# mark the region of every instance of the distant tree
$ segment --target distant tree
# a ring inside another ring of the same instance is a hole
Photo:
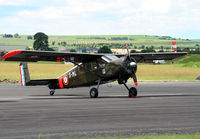
[[[186,52],[190,52],[190,49],[188,48],[184,48],[182,51],[179,47],[178,51],[179,50],[178,52],[183,52],[181,51]]]
[[[128,37],[111,37],[111,40],[128,40]]]
[[[130,53],[136,53],[136,50],[131,50]]]
[[[46,51],[50,50],[48,46],[49,46],[48,43],[48,36],[45,34],[41,32],[39,32],[35,34],[34,37],[34,41],[35,39],[33,46],[34,50],[41,50]]]
[[[13,35],[11,34],[4,34],[3,37],[6,38],[13,38]]]
[[[150,47],[146,47],[145,49],[141,50],[141,53],[146,53],[157,52],[155,50]]]
[[[70,49],[70,52],[76,52],[76,50],[74,49]]]
[[[157,52],[164,52],[164,50],[160,50]]]
[[[34,50],[34,48],[32,47],[28,47],[28,46],[24,49],[27,50]]]
[[[67,44],[64,40],[62,43],[61,41],[61,45],[65,47]]]
[[[27,46],[25,49],[26,50],[30,50],[30,47]]]
[[[1,57],[2,57],[7,53],[4,49],[4,51],[0,51],[0,60],[2,60]]]
[[[53,48],[48,48],[48,51],[55,51],[55,49]]]
[[[112,53],[111,49],[107,46],[105,46],[101,47],[98,51],[98,53]]]
[[[20,35],[17,33],[15,33],[14,36],[16,38],[20,38]]]
[[[52,45],[55,45],[55,41],[54,42],[53,40]]]
[[[33,39],[32,36],[27,36],[28,41],[29,39],[32,40]]]
[[[200,49],[200,48],[199,44],[194,45],[196,46],[196,51],[199,51]]]
[[[160,48],[163,52],[164,49],[164,46],[160,46]]]
[[[141,49],[144,49],[146,47],[143,45],[142,44]]]

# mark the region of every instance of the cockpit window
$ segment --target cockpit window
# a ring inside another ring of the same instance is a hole
[[[92,66],[91,63],[85,63],[84,65],[86,70],[92,70]]]
[[[114,61],[120,58],[116,57],[118,56],[112,55],[105,55],[101,57],[103,58],[102,59],[109,63],[109,62]]]
[[[79,72],[83,72],[84,70],[84,65],[82,64],[78,66],[78,70]]]

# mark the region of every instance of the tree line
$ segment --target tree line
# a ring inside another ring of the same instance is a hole
[[[4,38],[21,38],[21,36],[17,33],[13,34],[15,35],[11,34],[5,34],[1,36]]]

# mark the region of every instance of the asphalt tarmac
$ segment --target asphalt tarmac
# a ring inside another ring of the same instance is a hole
[[[99,94],[99,98],[93,99],[89,98],[89,88],[81,88],[61,90],[56,90],[55,95],[53,96],[49,96],[49,89],[46,87],[22,87],[18,85],[0,85],[0,138],[36,138],[39,134],[50,138],[71,137],[84,137],[107,136],[121,136],[167,134],[183,134],[200,133],[200,82],[160,82],[150,83],[140,83],[138,88],[139,98],[127,98],[128,94],[126,88],[122,85],[118,85],[114,83],[100,86]],[[129,88],[132,84],[128,84]]]

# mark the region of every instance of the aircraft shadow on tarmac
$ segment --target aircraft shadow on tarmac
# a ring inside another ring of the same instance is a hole
[[[0,100],[0,103],[8,103],[17,102],[19,101],[13,101],[15,100],[11,101],[13,100]]]
[[[70,94],[66,95],[58,95],[54,96],[42,95],[30,95],[34,97],[35,98],[28,98],[31,99],[35,100],[46,99],[92,99],[88,96],[84,95],[73,94]],[[165,95],[167,94],[162,95],[160,94],[158,95],[154,94],[156,95],[151,95],[139,96],[135,98],[131,98],[134,99],[149,98],[159,98],[174,97],[185,97],[196,96],[200,96],[200,95],[194,94],[173,94]],[[121,95],[117,96],[116,95],[114,96],[100,96],[97,98],[95,99],[100,99],[115,98],[129,98],[126,96],[121,96],[123,95],[119,96]]]

